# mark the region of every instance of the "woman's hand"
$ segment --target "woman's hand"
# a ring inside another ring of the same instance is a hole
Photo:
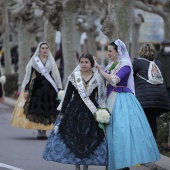
[[[101,72],[102,74],[103,68],[100,66],[102,65],[97,65],[96,67],[101,75]]]
[[[29,92],[27,91],[25,92],[24,93],[24,99],[27,100]]]

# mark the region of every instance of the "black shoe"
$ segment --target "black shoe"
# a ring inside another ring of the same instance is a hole
[[[47,136],[43,136],[42,138],[43,140],[47,140],[49,138]]]
[[[43,140],[43,137],[41,136],[37,136],[37,140]]]
[[[123,170],[130,170],[130,168],[126,167],[127,168],[123,168]]]

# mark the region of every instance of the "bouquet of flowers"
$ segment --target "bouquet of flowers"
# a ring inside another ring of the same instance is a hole
[[[0,79],[0,83],[5,84],[6,82],[6,77],[5,76],[1,76]]]
[[[98,109],[94,116],[95,116],[96,121],[98,122],[98,126],[102,129],[104,130],[104,125],[107,125],[109,122],[110,118],[110,114],[108,110],[104,108],[100,108],[102,109]]]

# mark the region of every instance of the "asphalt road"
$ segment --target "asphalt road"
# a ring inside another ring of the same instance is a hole
[[[26,129],[18,128],[11,126],[10,121],[13,109],[13,107],[0,103],[0,170],[75,170],[74,165],[61,164],[59,163],[54,162],[46,161],[42,158],[42,154],[46,143],[46,140],[37,140],[36,138],[37,134],[37,130],[30,130]],[[97,166],[89,166],[89,170],[105,170],[105,167]],[[129,169],[134,170],[149,170],[148,168],[141,166],[139,167],[132,167]],[[47,134],[49,136],[50,132],[49,130]]]

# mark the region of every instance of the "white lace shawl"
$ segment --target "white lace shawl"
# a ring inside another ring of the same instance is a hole
[[[52,77],[54,80],[56,84],[58,89],[62,89],[62,85],[60,75],[56,64],[54,58],[51,53],[50,50],[49,50],[47,62],[45,66],[49,74],[50,70],[52,74]],[[37,64],[36,65],[35,56],[39,56],[40,45],[44,42],[40,42],[42,43],[39,43],[37,48],[34,54],[30,60],[26,67],[26,72],[21,88],[21,90],[24,90],[26,86],[30,79],[31,74],[31,70],[32,66],[36,71],[38,71],[40,74],[41,72]]]
[[[126,65],[130,66],[131,70],[130,74],[128,79],[127,86],[132,92],[133,93],[135,94],[134,80],[133,73],[133,68],[129,54],[124,43],[119,39],[118,38],[115,42],[115,43],[118,47],[118,61],[120,64],[121,65],[117,65],[117,67],[113,70],[121,70],[119,69]]]
[[[98,87],[98,101],[97,101],[100,109],[101,108],[106,108],[106,87],[104,82],[104,78],[100,75],[96,69],[95,69],[93,78],[90,80],[89,85],[86,90],[86,93],[88,97],[89,97],[95,88]],[[68,81],[65,89],[65,94],[66,92],[69,80],[71,82],[73,86],[77,89],[77,85],[76,85],[74,73],[77,69],[75,69],[72,74],[68,77]],[[61,110],[63,101],[65,96],[66,95],[64,94],[61,101],[59,106],[58,106],[57,110]]]

